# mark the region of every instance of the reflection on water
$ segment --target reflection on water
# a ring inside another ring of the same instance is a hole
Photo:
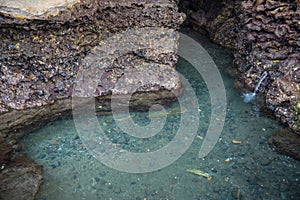
[[[135,200],[142,199],[174,199],[178,200],[189,199],[297,199],[300,195],[299,188],[300,170],[300,163],[288,157],[274,153],[267,144],[268,138],[272,132],[278,128],[275,121],[253,109],[251,104],[246,104],[240,96],[233,88],[233,80],[225,75],[223,77],[226,88],[228,105],[225,125],[221,137],[211,153],[204,159],[198,159],[198,153],[209,124],[211,106],[207,88],[202,78],[190,64],[181,58],[178,64],[177,68],[192,85],[198,98],[199,108],[199,127],[197,135],[188,151],[170,166],[154,172],[141,174],[133,174],[116,171],[98,162],[87,150],[77,134],[72,120],[57,121],[31,134],[23,140],[26,153],[39,164],[43,165],[44,180],[37,198],[42,200],[61,199],[131,199]],[[101,127],[113,144],[126,150],[136,152],[145,152],[154,151],[161,148],[172,141],[179,127],[180,118],[182,114],[178,103],[174,103],[167,111],[167,120],[163,129],[156,135],[150,138],[136,138],[121,131],[116,124],[112,116],[102,116],[98,118]],[[205,47],[215,61],[221,72],[223,68],[229,65],[232,59],[229,53],[222,48],[209,42],[206,38],[194,33],[189,33],[194,37]],[[136,112],[131,114],[134,122],[142,126],[149,123],[148,113]],[[186,172],[191,169],[197,169],[212,175],[212,180]],[[182,97],[188,103],[195,103],[187,96]],[[160,117],[159,112],[151,117]]]

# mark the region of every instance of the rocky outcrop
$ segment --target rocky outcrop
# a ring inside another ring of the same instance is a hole
[[[283,130],[278,130],[273,133],[268,142],[271,148],[279,153],[287,155],[295,159],[300,160],[300,135],[295,134],[288,129],[281,129]]]
[[[0,192],[0,199],[10,199],[27,200],[31,200],[35,199],[35,196],[38,191],[40,185],[42,180],[42,171],[41,166],[38,165],[24,156],[17,156],[11,160],[9,165],[2,165],[0,176],[0,185],[1,183]]]
[[[31,199],[33,200],[37,192],[42,181],[42,171],[41,166],[37,165],[31,160],[27,158],[23,155],[18,154],[14,154],[17,148],[11,144],[7,144],[2,141],[0,143],[0,200],[13,199],[18,199],[23,200]]]
[[[248,1],[241,4],[242,8],[244,23],[246,27],[246,40],[251,46],[251,51],[246,56],[244,64],[250,64],[246,67],[239,67],[241,74],[239,81],[244,82],[250,89],[254,88],[261,75],[264,71],[268,72],[267,80],[261,90],[266,96],[266,101],[268,108],[274,112],[275,116],[279,118],[283,123],[288,124],[290,128],[296,132],[300,133],[300,121],[298,103],[300,107],[300,30],[299,22],[300,20],[300,6],[293,1],[258,1],[254,2]]]
[[[157,92],[155,99],[164,99],[168,102],[174,97],[173,92],[180,92],[182,88],[177,74],[174,69],[177,58],[178,35],[176,32],[185,17],[178,13],[175,4],[170,1],[135,1],[109,1],[105,0],[99,1],[58,1],[46,3],[40,0],[41,5],[33,9],[30,5],[24,8],[24,2],[16,0],[19,4],[10,1],[2,0],[0,27],[0,35],[3,42],[1,43],[0,72],[1,77],[0,92],[1,96],[0,101],[1,134],[6,137],[8,132],[18,132],[23,123],[31,126],[35,118],[45,116],[46,121],[49,116],[62,115],[72,108],[67,105],[63,108],[58,102],[71,97],[73,87],[78,71],[80,71],[86,56],[93,57],[92,49],[100,49],[99,43],[104,46],[111,42],[120,43],[135,43],[134,48],[118,57],[112,54],[107,54],[109,62],[103,63],[104,67],[102,77],[98,77],[100,82],[97,90],[99,99],[106,102],[116,83],[122,76],[129,77],[131,73],[137,70],[145,76],[139,77],[131,76],[131,79],[141,80],[136,92]],[[127,30],[132,27],[138,28],[153,27],[148,29],[144,29],[134,38],[126,38],[123,34],[128,34]],[[128,87],[118,88],[119,95],[128,94]],[[151,44],[165,44],[164,48],[157,48],[159,45],[147,45]],[[147,81],[143,81],[150,72],[152,76]],[[117,38],[111,39],[115,33],[119,33]],[[28,109],[32,110],[27,112],[24,117],[23,112]],[[149,103],[151,95],[147,97]],[[147,40],[147,42],[137,42]]]
[[[71,98],[78,97],[82,98],[80,104],[84,103],[90,83],[95,86],[92,95],[97,99],[96,106],[98,114],[105,114],[110,112],[110,103],[112,95],[117,99],[121,110],[129,100],[131,109],[147,109],[154,104],[168,104],[174,100],[176,96],[181,94],[183,89],[174,66],[177,61],[178,35],[177,31],[185,16],[179,13],[175,2],[167,0],[123,0],[119,1],[101,0],[97,1],[93,0],[59,0],[49,1],[39,0],[35,1],[27,0],[0,0],[0,119],[0,149],[4,149],[0,156],[0,166],[5,167],[1,172],[1,183],[0,190],[6,199],[32,199],[41,181],[38,166],[31,162],[18,162],[14,165],[13,157],[17,156],[18,142],[27,133],[43,125],[47,122],[70,115],[74,103]],[[13,196],[18,190],[27,191],[34,191],[27,195],[20,192],[20,196]],[[16,192],[11,193],[14,179],[18,182]]]
[[[194,28],[200,30],[205,29],[213,41],[231,49],[235,55],[234,63],[236,71],[236,86],[244,91],[253,92],[263,73],[267,72],[268,75],[261,85],[258,92],[265,98],[265,103],[267,107],[282,123],[287,124],[295,133],[300,133],[300,89],[300,28],[299,24],[300,18],[300,6],[299,1],[264,0],[232,1],[222,0],[224,1],[203,1],[195,7],[191,6],[190,21]]]

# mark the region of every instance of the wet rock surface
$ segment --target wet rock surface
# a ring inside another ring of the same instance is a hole
[[[1,143],[0,146],[0,162],[1,166],[3,166],[8,163],[10,162],[11,154],[13,150],[11,145],[5,143]]]
[[[281,129],[283,130],[278,130],[273,133],[270,138],[268,142],[271,148],[278,152],[279,153],[287,155],[295,159],[300,160],[300,136],[295,134],[289,130],[287,129]]]
[[[42,181],[42,171],[41,166],[37,165],[31,160],[27,158],[23,155],[18,155],[11,159],[9,165],[4,165],[6,164],[1,163],[0,182],[1,186],[0,187],[0,199],[12,199],[29,200],[33,200],[39,188]]]
[[[187,3],[184,1],[183,5],[188,5],[190,9],[182,8],[182,10],[188,10],[190,22],[194,29],[207,32],[213,41],[233,50],[235,59],[234,64],[235,71],[232,71],[236,77],[236,86],[244,91],[253,92],[264,71],[268,73],[267,77],[263,82],[258,92],[264,95],[266,104],[271,112],[279,119],[290,127],[295,133],[300,133],[299,104],[300,95],[299,91],[300,83],[300,62],[299,45],[300,31],[299,27],[300,15],[300,7],[299,2],[295,1],[266,0],[254,1],[251,0],[247,1],[207,1],[203,0],[195,4]]]

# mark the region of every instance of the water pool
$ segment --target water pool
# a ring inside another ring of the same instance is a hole
[[[30,134],[22,140],[25,153],[36,162],[43,166],[43,173],[44,179],[36,199],[43,200],[62,199],[66,200],[71,199],[114,199],[146,200],[169,199],[180,200],[191,199],[298,199],[300,195],[300,162],[285,156],[277,154],[270,149],[267,143],[268,138],[273,131],[280,128],[274,120],[259,111],[253,104],[245,103],[238,92],[233,87],[233,79],[223,73],[225,68],[231,63],[232,58],[229,52],[223,48],[211,43],[203,36],[190,32],[190,36],[202,44],[212,57],[220,70],[226,89],[227,103],[226,118],[222,133],[217,143],[207,157],[199,159],[198,153],[209,124],[211,113],[210,97],[204,80],[186,60],[181,57],[176,69],[188,79],[198,99],[199,109],[199,126],[197,134],[192,144],[182,156],[170,165],[159,170],[147,173],[128,173],[118,171],[104,165],[91,155],[78,135],[72,118],[54,122]],[[119,129],[112,116],[99,116],[98,120],[101,127],[111,142],[126,150],[136,152],[150,152],[161,148],[172,141],[178,129],[181,116],[179,104],[175,102],[171,107],[167,108],[169,114],[163,129],[154,137],[145,139],[129,136]],[[138,112],[132,112],[131,115],[135,123],[141,125],[147,125],[149,121],[148,113]],[[197,169],[209,174],[213,178],[209,179],[186,172],[186,169]],[[182,98],[185,102],[190,102],[190,98],[185,94]]]

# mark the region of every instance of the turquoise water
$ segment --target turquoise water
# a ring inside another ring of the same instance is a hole
[[[208,128],[211,111],[210,99],[206,85],[202,78],[192,66],[181,57],[176,69],[190,82],[198,98],[199,110],[199,125],[197,136],[188,150],[177,160],[167,167],[153,172],[137,174],[122,172],[112,169],[102,164],[89,153],[78,135],[72,119],[61,120],[49,124],[43,128],[29,135],[22,141],[24,149],[28,156],[43,166],[44,179],[37,197],[41,200],[64,199],[102,199],[106,200],[110,199],[141,200],[174,199],[178,200],[193,199],[298,199],[300,195],[300,163],[288,157],[274,153],[268,146],[267,141],[271,133],[279,127],[276,122],[260,112],[255,105],[245,103],[238,92],[233,87],[233,79],[223,73],[226,66],[230,65],[232,57],[225,49],[211,43],[203,36],[190,32],[191,36],[203,45],[213,58],[222,74],[226,89],[227,101],[226,121],[221,135],[213,150],[203,159],[198,158],[198,153]],[[121,131],[112,116],[102,116],[98,117],[99,124],[111,142],[121,148],[133,152],[149,152],[157,150],[170,143],[174,138],[179,127],[180,119],[184,115],[177,101],[171,107],[166,108],[168,113],[166,122],[163,129],[156,135],[150,138],[136,138]],[[132,112],[131,115],[135,123],[142,126],[150,123],[148,112]],[[204,177],[188,173],[186,169],[197,169],[207,173],[213,178],[209,180]],[[182,98],[184,102],[194,104],[194,102],[186,94]],[[158,111],[153,113],[151,117],[158,117],[162,114]],[[242,144],[234,144],[231,140],[239,140]]]

